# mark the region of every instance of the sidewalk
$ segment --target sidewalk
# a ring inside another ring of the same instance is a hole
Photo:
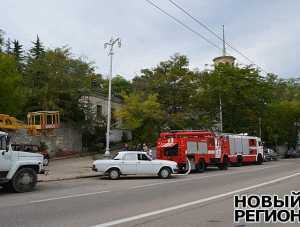
[[[65,159],[57,160],[51,160],[49,165],[47,168],[49,171],[47,175],[46,174],[42,174],[37,177],[39,177],[38,181],[42,182],[51,181],[65,180],[70,179],[75,179],[88,177],[99,176],[99,174],[91,170],[93,160],[92,156],[87,156],[85,157],[77,157]]]

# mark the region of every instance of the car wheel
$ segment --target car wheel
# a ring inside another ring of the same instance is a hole
[[[115,180],[119,179],[120,175],[120,171],[117,169],[111,169],[110,171],[109,169],[108,175],[111,180]]]
[[[37,183],[37,175],[35,171],[31,168],[22,168],[16,172],[10,183],[13,190],[13,191],[18,192],[28,192],[33,190]]]
[[[12,187],[12,186],[11,182],[8,182],[1,185],[2,186],[4,191],[6,192],[10,192],[14,191]]]
[[[165,167],[161,169],[159,173],[159,177],[163,179],[169,178],[171,174],[171,172],[169,168]]]
[[[200,160],[199,161],[197,165],[196,171],[199,173],[201,173],[205,171],[206,167],[205,161],[202,159]]]
[[[257,162],[255,162],[259,165],[260,165],[264,162],[263,161],[262,155],[259,154],[257,158]]]

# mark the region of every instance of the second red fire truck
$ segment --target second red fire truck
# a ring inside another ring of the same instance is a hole
[[[192,169],[202,173],[209,166],[216,166],[222,169],[227,169],[229,164],[233,164],[239,166],[243,163],[252,163],[250,162],[261,164],[263,161],[263,150],[260,138],[241,134],[237,135],[229,134],[218,134],[212,131],[196,130],[191,131],[182,131],[162,133],[157,141],[157,150],[156,155],[158,159],[172,160],[177,162],[180,170],[185,171],[189,160]]]

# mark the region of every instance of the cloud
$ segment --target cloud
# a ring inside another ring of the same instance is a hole
[[[133,78],[142,68],[154,67],[159,61],[166,60],[172,55],[177,52],[185,54],[190,58],[191,68],[204,68],[204,64],[211,64],[214,57],[220,55],[221,52],[159,12],[145,1],[141,0],[124,1],[120,0],[88,0],[84,1],[58,0],[45,1],[31,0],[23,1],[15,0],[1,2],[3,10],[0,15],[2,29],[6,31],[8,37],[20,40],[28,49],[38,33],[45,45],[52,48],[65,45],[72,47],[73,53],[77,56],[86,56],[90,61],[94,61],[98,71],[104,74],[108,73],[109,60],[107,52],[102,45],[112,37],[121,37],[123,43],[121,48],[115,50],[114,65],[114,73],[123,75],[129,79]],[[179,4],[190,10],[192,14],[221,33],[221,25],[225,23],[227,41],[231,42],[236,47],[260,65],[270,71],[285,77],[299,76],[299,65],[296,60],[300,52],[298,37],[300,35],[299,14],[300,2],[296,0],[284,1],[264,1],[254,0],[250,2],[229,0],[217,1],[201,1],[193,0],[189,1],[177,0]],[[211,35],[200,26],[166,1],[152,0],[163,8],[185,22],[220,46],[221,42]],[[243,57],[236,56],[242,61],[248,63]]]

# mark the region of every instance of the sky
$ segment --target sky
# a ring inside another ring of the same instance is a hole
[[[129,80],[140,74],[140,70],[144,68],[153,68],[161,61],[167,60],[176,53],[187,55],[190,61],[190,68],[204,70],[206,64],[211,65],[213,58],[222,55],[221,51],[160,12],[144,0],[32,0],[1,0],[0,9],[0,29],[4,30],[7,38],[18,39],[25,48],[29,49],[38,34],[45,47],[53,48],[66,46],[70,46],[74,57],[81,57],[94,63],[97,72],[107,75],[109,71],[109,58],[103,44],[109,41],[111,37],[120,37],[122,41],[121,48],[116,47],[113,64],[113,74],[120,74]],[[300,65],[298,61],[300,54],[300,13],[300,0],[253,0],[249,1],[227,0],[173,0],[191,13],[195,17],[221,35],[223,23],[225,27],[226,41],[244,54],[267,72],[274,73],[284,78],[300,77]],[[173,6],[168,0],[151,0],[156,4],[204,36],[216,45],[222,48],[222,42],[208,32],[202,27]],[[228,53],[236,57],[242,64],[251,64],[248,60],[228,48]]]

